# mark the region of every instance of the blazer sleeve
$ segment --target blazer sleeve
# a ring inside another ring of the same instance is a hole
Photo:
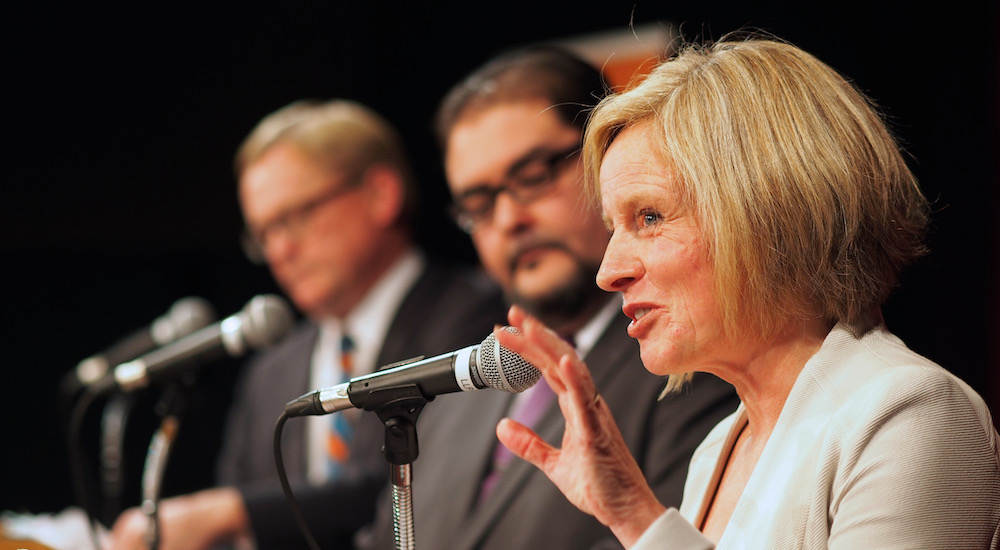
[[[706,538],[674,508],[670,508],[654,522],[631,548],[631,550],[713,550],[716,546]]]

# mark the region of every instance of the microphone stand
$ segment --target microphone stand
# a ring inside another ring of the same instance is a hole
[[[415,550],[415,541],[412,502],[412,463],[418,456],[416,421],[425,404],[429,401],[415,384],[402,386],[373,391],[366,403],[364,408],[375,412],[385,426],[383,454],[390,464],[390,479],[392,486],[393,524],[396,550]]]
[[[123,459],[124,455],[124,440],[128,416],[132,406],[133,400],[131,395],[119,393],[114,395],[105,405],[101,421],[100,469],[102,492],[105,498],[104,503],[103,520],[110,526],[121,509],[124,479]]]
[[[164,392],[156,407],[162,419],[160,426],[152,437],[148,449],[141,482],[142,488],[142,501],[139,509],[150,519],[145,539],[151,550],[155,550],[159,546],[160,538],[158,503],[167,462],[180,425],[179,417],[186,405],[184,393],[178,384],[171,384]]]

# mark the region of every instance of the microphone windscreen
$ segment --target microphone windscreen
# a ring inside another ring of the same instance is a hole
[[[516,353],[500,345],[491,332],[483,341],[478,350],[478,360],[479,374],[483,382],[489,387],[503,391],[519,393],[533,386],[541,377],[540,371],[533,365]],[[508,326],[502,330],[517,332],[515,328]]]

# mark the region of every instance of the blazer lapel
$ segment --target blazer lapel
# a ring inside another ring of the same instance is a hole
[[[289,364],[289,368],[282,368],[283,376],[274,378],[273,382],[278,385],[266,388],[270,395],[281,396],[286,402],[313,389],[309,387],[312,356],[318,337],[319,331],[316,324],[310,322],[303,326],[301,332],[294,335],[294,340],[286,352],[271,359],[281,363],[281,367]],[[282,444],[286,472],[289,477],[304,477],[307,470],[307,431],[305,418],[286,422],[283,429]],[[273,427],[276,416],[266,422],[267,434],[273,434]],[[291,365],[304,365],[304,367],[291,367]]]
[[[413,348],[425,344],[417,340],[414,336],[424,324],[434,320],[425,318],[426,312],[431,310],[431,306],[427,301],[436,294],[432,290],[441,284],[441,275],[434,266],[430,266],[423,271],[414,284],[407,292],[388,329],[377,359],[376,370],[386,365],[412,359],[408,352],[412,353]]]
[[[427,450],[427,461],[422,464],[419,456],[413,470],[415,484],[420,484],[421,470],[447,471],[447,475],[429,474],[437,481],[433,487],[414,485],[418,489],[429,493],[413,496],[423,504],[421,508],[415,510],[418,542],[423,535],[429,540],[449,540],[471,536],[475,539],[480,530],[474,523],[479,515],[477,508],[478,493],[485,471],[489,466],[496,442],[495,422],[507,409],[512,396],[508,393],[488,389],[470,393],[458,393],[439,396],[426,407],[418,424],[418,439],[420,428],[434,422],[435,428],[427,432],[432,436],[419,441],[420,447]],[[456,524],[462,524],[461,535],[455,536]],[[455,467],[458,460],[464,463],[461,467]],[[452,548],[458,548],[462,545],[448,545]],[[423,513],[434,517],[422,518]]]
[[[639,353],[638,343],[628,336],[626,329],[630,320],[621,313],[615,315],[589,353],[584,357],[597,388],[606,387],[610,379],[614,377],[617,370],[628,363],[630,356]]]
[[[472,548],[477,546],[481,538],[487,535],[499,519],[527,489],[526,485],[537,480],[536,475],[543,475],[534,465],[515,457],[507,467],[497,484],[490,498],[474,509],[463,537],[459,541],[457,548]],[[554,400],[543,417],[533,430],[550,444],[559,445],[564,428],[564,420]]]

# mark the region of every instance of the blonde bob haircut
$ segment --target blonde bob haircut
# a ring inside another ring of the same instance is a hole
[[[663,156],[679,176],[683,206],[689,209],[704,235],[714,267],[716,289],[727,333],[768,337],[791,319],[823,319],[832,324],[844,320],[863,333],[879,322],[878,306],[887,298],[902,268],[924,253],[923,239],[928,221],[926,201],[878,112],[865,96],[829,66],[797,47],[772,39],[755,39],[684,46],[676,56],[658,66],[637,85],[598,104],[585,133],[584,156],[588,194],[599,198],[601,160],[613,140],[625,128],[647,124]]]

